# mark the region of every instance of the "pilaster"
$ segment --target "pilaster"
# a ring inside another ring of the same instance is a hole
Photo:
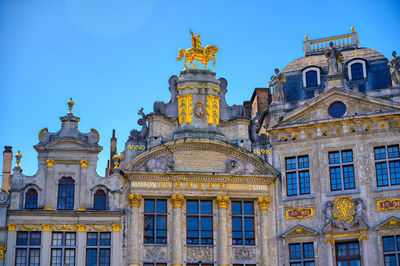
[[[171,195],[172,213],[172,220],[173,226],[172,230],[171,249],[172,254],[171,255],[171,266],[183,266],[183,252],[182,229],[182,208],[184,201],[184,195]]]
[[[260,265],[263,266],[271,265],[271,263],[268,259],[269,241],[268,237],[269,235],[268,220],[267,213],[268,215],[269,206],[271,199],[270,197],[259,197],[257,201],[259,209],[260,221],[260,236],[259,240],[260,252]]]
[[[229,266],[229,254],[228,250],[229,244],[228,245],[227,216],[227,209],[229,205],[229,196],[217,196],[216,198],[218,209],[218,227],[217,250],[217,264],[220,266]]]
[[[142,200],[142,195],[129,194],[128,197],[131,209],[131,216],[128,234],[128,241],[129,241],[128,245],[129,251],[128,250],[129,257],[129,261],[128,266],[140,266],[140,258],[141,244],[139,232],[139,220],[140,212],[139,214],[140,207]]]

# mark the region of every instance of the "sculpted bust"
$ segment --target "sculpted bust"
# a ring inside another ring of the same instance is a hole
[[[393,86],[400,86],[400,57],[398,56],[396,56],[396,51],[393,51],[392,56],[393,54],[393,58],[389,61],[388,65],[390,69],[390,72],[392,80]]]

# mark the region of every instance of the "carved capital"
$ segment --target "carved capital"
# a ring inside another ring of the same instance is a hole
[[[50,160],[46,160],[47,166],[49,168],[53,168],[55,163],[55,160],[54,160],[48,159]]]
[[[52,225],[50,224],[42,224],[43,231],[46,232],[50,232],[52,227]]]
[[[141,201],[143,197],[141,196],[143,195],[139,195],[129,194],[128,197],[129,203],[130,201],[130,206],[133,207],[140,207]]]
[[[111,225],[113,229],[113,232],[120,232],[121,226],[121,224],[113,224]]]
[[[216,199],[218,208],[220,208],[227,209],[227,208],[229,204],[229,196],[217,196]]]
[[[184,200],[184,195],[172,195],[171,197],[171,201],[173,208],[182,208]]]
[[[78,232],[85,232],[86,230],[86,225],[77,225]]]
[[[8,230],[9,231],[15,231],[16,230],[16,226],[18,225],[14,224],[7,224]]]
[[[5,253],[7,249],[7,247],[5,246],[0,246],[0,259],[3,260],[4,258]]]
[[[87,168],[88,166],[88,160],[80,160],[81,168]]]
[[[257,199],[258,205],[260,210],[267,210],[269,209],[269,205],[271,201],[271,198],[269,197],[260,197]]]

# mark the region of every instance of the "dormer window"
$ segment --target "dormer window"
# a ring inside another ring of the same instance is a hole
[[[358,80],[363,79],[367,77],[366,67],[366,63],[364,60],[360,59],[356,59],[351,61],[348,63],[348,76],[349,80]]]
[[[32,188],[28,190],[25,195],[25,209],[36,209],[37,207],[38,198],[38,194],[36,190]]]
[[[316,87],[320,85],[320,69],[317,67],[307,67],[307,68],[303,70],[303,87],[306,88],[312,87]]]

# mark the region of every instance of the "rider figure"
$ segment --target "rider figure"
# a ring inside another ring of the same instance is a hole
[[[198,34],[199,35],[194,35],[194,34],[190,29],[190,32],[192,36],[192,47],[194,51],[203,52],[204,49],[201,44],[200,39],[200,35]]]

